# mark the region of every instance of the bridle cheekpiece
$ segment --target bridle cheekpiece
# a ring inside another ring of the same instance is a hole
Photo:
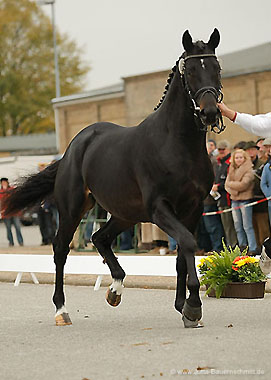
[[[204,125],[201,120],[200,113],[201,109],[197,104],[197,100],[199,97],[199,103],[204,95],[207,93],[211,93],[215,98],[217,103],[222,102],[223,98],[223,94],[221,90],[222,86],[217,90],[217,89],[213,87],[203,87],[196,91],[195,95],[192,95],[187,78],[185,65],[186,61],[192,58],[196,58],[201,59],[211,57],[217,58],[215,54],[198,54],[196,55],[189,55],[185,57],[183,56],[180,58],[178,66],[181,77],[182,78],[184,87],[191,101],[194,114],[195,120],[200,130],[204,131],[208,131],[208,126]],[[219,118],[215,124],[211,125],[211,131],[219,134],[224,131],[226,127],[224,124],[221,112],[219,111]]]

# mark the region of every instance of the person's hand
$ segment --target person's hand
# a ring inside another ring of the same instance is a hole
[[[212,187],[212,191],[215,192],[219,191],[218,190],[218,186],[220,186],[218,184],[214,184]]]
[[[221,112],[222,116],[226,116],[228,118],[232,121],[234,121],[236,116],[236,111],[233,110],[229,108],[222,102],[220,103],[217,104],[217,105]]]

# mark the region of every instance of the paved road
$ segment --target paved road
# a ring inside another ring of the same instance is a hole
[[[54,311],[51,301],[53,289],[52,285],[40,285],[22,284],[17,288],[7,283],[0,283],[1,320],[0,325],[0,380],[81,380],[85,379],[94,380],[178,379],[182,377],[178,373],[195,372],[198,367],[208,367],[213,379],[271,379],[270,345],[271,333],[271,294],[266,294],[263,300],[240,300],[224,299],[218,300],[202,296],[204,305],[204,329],[184,329],[180,316],[173,308],[175,292],[168,290],[125,289],[123,301],[119,308],[113,309],[104,302],[104,289],[94,293],[92,287],[66,286],[67,304],[73,322],[73,326],[55,327],[53,317]],[[263,375],[246,375],[244,371],[258,371],[264,371]],[[219,375],[223,371],[236,371],[236,375]]]

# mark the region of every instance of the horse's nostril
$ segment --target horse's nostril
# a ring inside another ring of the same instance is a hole
[[[201,109],[200,114],[201,121],[206,125],[210,125],[215,124],[219,116],[217,109],[213,107],[209,107],[211,108],[205,108]]]

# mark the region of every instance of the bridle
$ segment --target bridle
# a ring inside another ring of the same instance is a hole
[[[196,91],[196,92],[193,96],[190,89],[187,77],[185,64],[188,59],[195,58],[202,59],[204,58],[213,57],[217,58],[215,54],[200,54],[196,55],[189,55],[184,58],[184,55],[180,58],[178,66],[181,77],[183,81],[183,85],[192,103],[192,107],[196,123],[201,131],[207,131],[209,126],[204,125],[201,120],[200,113],[201,109],[197,104],[197,99],[199,104],[202,98],[208,93],[212,94],[215,98],[217,103],[221,103],[223,99],[223,94],[221,90],[222,86],[217,90],[216,88],[212,87],[203,87]],[[219,109],[219,118],[215,124],[211,125],[211,131],[219,134],[224,131],[226,127],[224,124],[222,115]]]

